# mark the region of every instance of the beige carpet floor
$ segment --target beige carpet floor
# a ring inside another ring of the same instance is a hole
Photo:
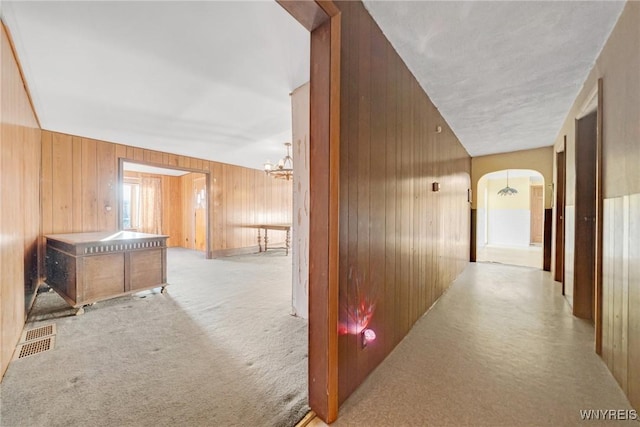
[[[418,321],[410,333],[342,406],[336,426],[553,426],[640,425],[630,421],[581,421],[580,410],[597,409],[631,410],[628,400],[603,363],[593,351],[594,328],[588,323],[573,317],[567,303],[560,293],[560,284],[550,279],[550,274],[538,269],[491,264],[473,264],[469,266],[434,307]]]
[[[12,362],[0,387],[0,426],[292,426],[307,413],[307,321],[290,316],[291,284],[291,258],[279,252],[206,260],[198,252],[171,248],[168,257],[168,293],[163,295],[156,290],[102,302],[87,308],[84,315],[75,317],[63,300],[54,293],[38,294],[27,328],[54,322],[57,326],[56,346],[54,350]]]

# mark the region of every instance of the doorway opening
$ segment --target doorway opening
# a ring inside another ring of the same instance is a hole
[[[554,280],[562,283],[562,294],[565,295],[565,279],[564,275],[565,255],[565,226],[566,182],[566,159],[565,155],[566,145],[566,134],[565,137],[565,143],[562,151],[556,153],[557,174],[556,178],[555,213],[556,230],[555,241],[555,261]]]
[[[513,169],[494,172],[485,175],[478,181],[478,194],[476,236],[476,262],[491,262],[538,268],[543,268],[544,221],[544,178],[539,172],[531,170]]]
[[[597,112],[595,111],[581,118],[576,120],[575,157],[576,185],[575,189],[574,226],[572,285],[565,288],[565,295],[572,306],[574,315],[584,319],[593,320],[595,311],[596,253],[596,173],[597,151]]]
[[[201,252],[205,258],[210,258],[208,225],[209,211],[208,200],[209,172],[154,165],[120,158],[119,178],[120,204],[118,211],[120,230],[167,235],[167,247],[180,247]]]

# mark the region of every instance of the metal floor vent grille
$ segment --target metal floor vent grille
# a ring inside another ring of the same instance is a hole
[[[56,333],[56,329],[55,324],[49,324],[40,327],[24,331],[22,336],[20,342],[25,342],[57,334]]]
[[[55,342],[55,336],[50,336],[43,339],[32,341],[27,342],[19,345],[14,354],[14,360],[25,358],[31,356],[53,349]]]

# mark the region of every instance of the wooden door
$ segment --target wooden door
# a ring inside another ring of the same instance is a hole
[[[565,224],[564,220],[565,210],[565,192],[566,168],[565,151],[556,154],[557,173],[556,192],[556,231],[555,246],[556,250],[555,255],[555,267],[554,280],[558,281],[563,283],[563,296],[564,294],[564,244]]]
[[[595,284],[595,271],[596,259],[595,255],[596,233],[596,197],[597,113],[594,112],[576,121],[576,148],[575,163],[576,177],[575,200],[575,233],[573,314],[578,317],[593,320]]]
[[[202,176],[194,179],[193,182],[194,208],[194,229],[193,233],[194,239],[194,245],[196,250],[202,251],[206,251],[206,227],[207,205],[206,182],[206,177]]]
[[[543,241],[544,221],[543,212],[543,185],[533,185],[530,190],[530,209],[531,213],[530,230],[530,243],[535,244],[541,244]]]

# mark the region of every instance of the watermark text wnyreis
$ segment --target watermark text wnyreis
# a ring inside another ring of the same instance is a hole
[[[622,409],[618,410],[614,409],[589,409],[585,410],[580,410],[580,417],[582,421],[599,420],[605,421],[616,420],[622,421],[631,420],[638,420],[638,414],[636,410],[630,410]]]

